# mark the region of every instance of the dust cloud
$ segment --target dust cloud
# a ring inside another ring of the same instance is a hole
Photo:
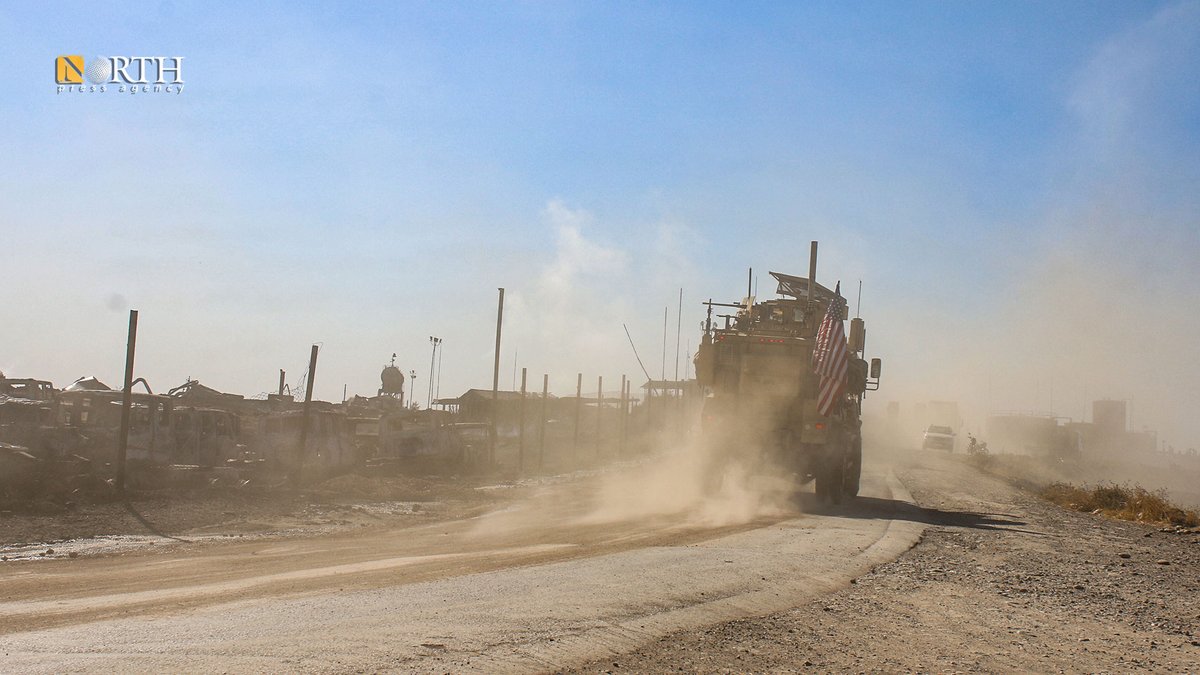
[[[931,401],[954,402],[961,418],[959,453],[967,431],[987,440],[989,415],[1057,417],[1059,424],[1093,422],[1093,401],[1109,399],[1126,403],[1125,429],[1142,440],[1106,449],[1084,446],[1078,459],[1047,465],[1040,474],[1082,481],[1137,482],[1151,489],[1165,487],[1177,498],[1200,504],[1200,415],[1200,362],[1195,347],[1200,325],[1196,299],[1200,296],[1200,222],[1194,128],[1180,116],[1195,109],[1195,98],[1181,99],[1181,85],[1200,76],[1200,5],[1179,2],[1103,45],[1076,76],[1062,106],[1070,124],[1057,135],[1043,175],[1043,200],[978,242],[976,250],[960,250],[961,261],[926,261],[925,266],[941,270],[960,293],[911,294],[877,301],[883,310],[873,317],[875,344],[885,348],[884,390],[868,399],[869,422],[882,441],[905,447],[919,446]],[[951,270],[964,259],[971,273],[965,282]],[[899,416],[889,420],[888,403],[898,404]]]
[[[510,537],[538,531],[604,532],[612,525],[626,537],[630,526],[636,531],[666,528],[707,528],[731,526],[797,513],[796,483],[790,474],[764,463],[760,450],[749,446],[725,447],[709,442],[703,435],[674,429],[649,431],[635,442],[644,451],[634,457],[559,476],[532,476],[517,483],[528,486],[527,494],[517,497],[502,509],[480,516],[474,531],[475,537]]]
[[[887,379],[884,391],[868,399],[865,429],[879,442],[900,447],[919,447],[924,426],[933,422],[933,401],[954,404],[960,421],[957,451],[962,453],[968,433],[989,441],[989,416],[1021,415],[1057,418],[1058,424],[1093,423],[1093,402],[1108,399],[1126,402],[1125,430],[1141,435],[1140,446],[1084,447],[1077,461],[1057,463],[1042,473],[1066,480],[1140,483],[1149,489],[1166,488],[1177,498],[1199,504],[1200,450],[1200,360],[1195,357],[1195,336],[1200,335],[1200,316],[1195,311],[1195,298],[1200,296],[1200,276],[1180,252],[1200,249],[1195,235],[1177,231],[1169,242],[1166,233],[1147,241],[1135,238],[1133,225],[1095,220],[1075,228],[1056,245],[1040,251],[997,282],[996,305],[933,331],[913,331],[896,339],[912,349],[891,357],[893,371],[906,370],[907,377]],[[1020,453],[1020,449],[1000,447],[993,437],[992,449]],[[897,369],[895,361],[906,358],[913,361]],[[883,331],[887,321],[875,321]]]
[[[578,521],[582,524],[606,523],[655,516],[683,516],[687,524],[714,527],[745,523],[763,517],[777,516],[796,511],[791,499],[794,485],[779,472],[752,466],[736,457],[742,453],[728,453],[699,436],[673,438],[663,435],[659,444],[660,451],[644,462],[604,477],[599,486],[592,509]]]

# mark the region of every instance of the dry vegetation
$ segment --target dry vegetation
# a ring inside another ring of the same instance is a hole
[[[1200,517],[1195,510],[1182,509],[1169,501],[1164,490],[1149,491],[1140,486],[1105,484],[1081,487],[1062,482],[1054,482],[1041,489],[1041,496],[1049,501],[1074,510],[1101,514],[1109,517],[1138,522],[1193,527],[1200,526]]]

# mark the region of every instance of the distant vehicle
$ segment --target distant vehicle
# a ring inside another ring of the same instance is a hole
[[[924,450],[943,450],[947,452],[953,452],[955,443],[955,433],[949,426],[930,425],[924,433],[922,448]]]

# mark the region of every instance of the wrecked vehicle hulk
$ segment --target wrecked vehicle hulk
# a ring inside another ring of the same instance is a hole
[[[842,328],[849,312],[839,286],[833,291],[815,282],[817,242],[812,242],[809,278],[770,272],[778,282],[778,299],[756,302],[750,291],[741,303],[708,303],[708,315],[696,360],[697,381],[704,389],[705,401],[702,413],[702,432],[715,461],[709,471],[715,473],[734,460],[754,472],[784,471],[793,475],[800,486],[814,480],[818,498],[836,503],[858,494],[862,462],[861,402],[866,391],[877,389],[881,360],[873,358],[869,366],[862,356],[865,346],[865,327],[861,318],[851,319],[848,340]],[[733,307],[736,312],[723,316],[725,327],[713,327],[713,307]]]

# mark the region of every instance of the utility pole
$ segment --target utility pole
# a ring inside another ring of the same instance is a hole
[[[285,380],[286,374],[284,369],[280,369],[279,373],[278,394],[280,396],[284,395],[285,384]]]
[[[444,349],[439,340],[439,345],[437,365],[437,374],[435,392],[434,397],[436,401],[440,396],[440,378],[442,359]]]
[[[432,405],[434,398],[435,365],[438,349],[441,342],[441,338],[430,336],[429,339],[432,345],[431,362],[427,401],[427,409],[432,409]]]
[[[497,433],[497,408],[501,339],[505,288],[498,288],[499,293],[495,341],[494,369],[490,415],[491,431],[489,437],[488,464],[494,466],[495,462],[496,437]]]
[[[127,348],[120,431],[120,436],[116,464],[116,474],[115,481],[118,494],[124,498],[125,490],[126,465],[131,409],[131,403],[138,315],[138,310],[130,310],[127,341]]]
[[[293,484],[299,487],[302,477],[302,470],[307,443],[310,419],[310,414],[319,346],[315,343],[311,348],[309,367],[307,377],[305,398],[303,407],[299,443],[296,454],[296,459],[293,477]]]

